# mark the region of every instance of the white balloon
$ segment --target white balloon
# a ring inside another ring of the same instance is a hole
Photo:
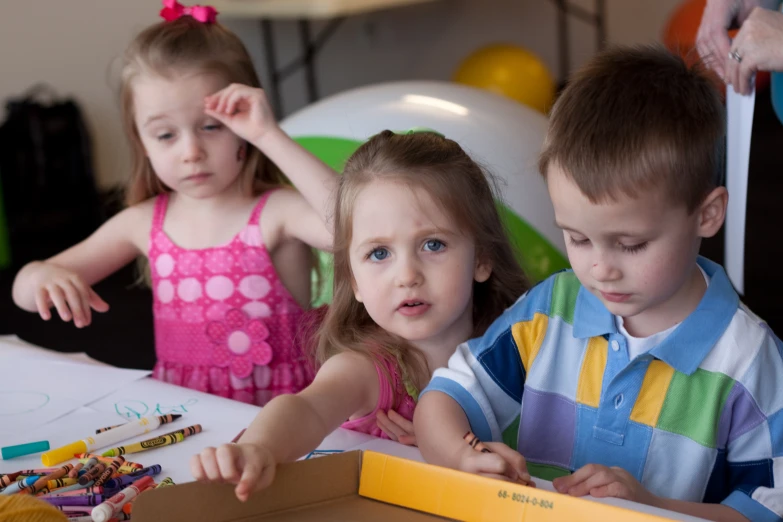
[[[430,128],[458,142],[470,156],[501,180],[502,199],[505,203],[560,251],[565,254],[563,234],[555,225],[554,213],[545,184],[537,170],[537,162],[547,128],[547,118],[538,112],[510,99],[482,90],[453,83],[428,81],[406,81],[373,85],[349,90],[321,100],[293,114],[280,123],[282,127],[291,137],[326,136],[363,141],[383,130],[401,131],[417,127]]]

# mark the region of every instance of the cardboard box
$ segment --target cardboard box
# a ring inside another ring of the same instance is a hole
[[[353,522],[363,521],[382,522],[403,521],[420,522],[442,520],[538,522],[562,521],[649,522],[667,520],[657,516],[434,466],[373,452],[353,451],[279,466],[273,486],[252,496],[248,502],[242,503],[235,498],[232,485],[192,483],[145,492],[134,503],[133,522],[233,522],[237,521],[292,522],[330,521]]]

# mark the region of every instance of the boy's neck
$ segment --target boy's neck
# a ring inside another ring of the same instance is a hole
[[[666,330],[686,319],[698,306],[707,289],[707,284],[698,265],[694,263],[690,274],[685,283],[680,287],[676,293],[667,300],[656,305],[634,316],[623,317],[623,326],[629,334],[638,338],[645,338]]]

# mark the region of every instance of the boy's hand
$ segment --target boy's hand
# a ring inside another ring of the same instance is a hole
[[[526,462],[523,456],[515,450],[502,443],[484,442],[485,446],[490,449],[491,453],[480,452],[467,445],[461,456],[459,463],[459,469],[466,472],[478,474],[489,477],[519,483],[526,486],[536,487],[527,469]]]
[[[390,409],[387,414],[380,410],[376,415],[376,421],[381,430],[392,440],[407,445],[416,446],[416,441],[413,424],[412,422],[406,419],[395,411]]]
[[[571,475],[554,479],[553,485],[558,492],[578,497],[588,495],[598,498],[612,497],[625,499],[653,506],[658,505],[658,498],[650,492],[628,472],[618,467],[610,467],[594,464],[589,464],[577,470]]]
[[[227,87],[205,98],[205,113],[217,119],[238,136],[255,145],[269,131],[278,127],[265,93],[262,89],[240,84],[232,84]]]
[[[42,319],[49,320],[52,316],[50,309],[53,305],[63,321],[72,321],[79,328],[89,325],[91,321],[91,309],[100,312],[107,312],[110,306],[76,273],[49,263],[41,263],[37,268],[35,275],[35,300],[38,312]]]
[[[262,446],[254,444],[241,443],[239,444],[226,444],[217,448],[207,447],[200,454],[192,456],[190,465],[192,474],[195,479],[204,482],[225,482],[237,485],[235,491],[237,498],[243,502],[247,500],[251,492],[268,487],[274,478],[276,463],[272,454]]]

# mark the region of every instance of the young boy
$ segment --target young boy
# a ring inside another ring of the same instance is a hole
[[[739,299],[721,267],[697,255],[701,239],[713,236],[723,224],[728,194],[719,184],[723,167],[725,121],[721,100],[709,80],[676,57],[656,48],[619,48],[599,55],[568,84],[554,108],[539,167],[548,184],[558,224],[563,230],[573,271],[560,272],[533,288],[499,318],[482,337],[460,345],[446,368],[437,371],[415,411],[415,429],[420,449],[428,461],[470,472],[527,479],[529,474],[551,480],[558,491],[576,496],[619,497],[713,520],[783,521],[783,344]],[[475,452],[462,438],[469,429],[491,446],[493,453]]]

